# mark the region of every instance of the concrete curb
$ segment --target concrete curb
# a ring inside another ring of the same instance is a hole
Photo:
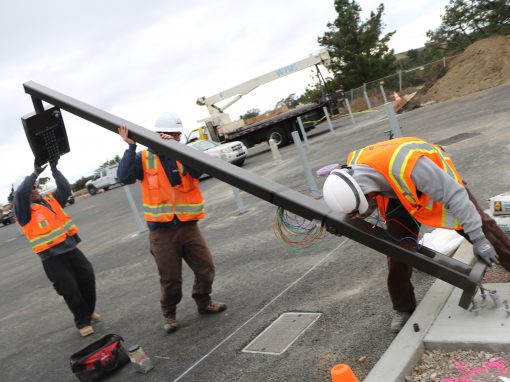
[[[425,350],[423,339],[446,303],[454,288],[453,286],[441,280],[436,280],[424,297],[413,314],[404,327],[398,334],[390,346],[364,380],[364,382],[403,382],[406,375],[410,374],[412,369],[418,362]],[[472,247],[470,243],[464,240],[453,257],[460,261],[470,264],[473,259]],[[416,324],[418,331],[415,331]]]

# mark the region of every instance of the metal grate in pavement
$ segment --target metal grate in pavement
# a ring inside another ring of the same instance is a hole
[[[298,337],[320,317],[321,313],[288,312],[283,314],[279,317],[269,326],[245,347],[241,352],[257,353],[279,355],[286,351]]]

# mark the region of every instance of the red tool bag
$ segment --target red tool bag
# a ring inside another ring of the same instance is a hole
[[[70,356],[70,360],[71,370],[81,382],[97,382],[101,381],[106,377],[130,362],[129,356],[122,344],[123,338],[115,334],[108,334],[79,351]]]

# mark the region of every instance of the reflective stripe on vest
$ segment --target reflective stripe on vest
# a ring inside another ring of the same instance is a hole
[[[411,187],[406,183],[404,175],[409,158],[416,152],[427,154],[438,154],[441,159],[442,165],[438,166],[450,176],[458,182],[460,182],[455,172],[449,166],[443,153],[435,147],[425,142],[410,142],[402,145],[394,152],[389,165],[389,175],[399,190],[406,198],[411,203],[415,204],[417,203],[412,194]]]

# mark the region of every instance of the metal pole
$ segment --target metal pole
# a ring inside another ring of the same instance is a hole
[[[346,107],[350,116],[351,121],[354,126],[356,123],[353,115],[352,112],[348,98],[345,98],[344,101]]]
[[[392,135],[393,138],[398,138],[403,136],[395,113],[393,110],[393,102],[387,102],[389,103],[385,103],[385,107],[389,122],[390,128],[393,134]]]
[[[292,137],[297,151],[301,162],[302,163],[309,188],[313,195],[317,197],[321,195],[319,191],[317,186],[307,159],[305,151],[303,148],[298,132],[292,132]]]
[[[137,223],[139,229],[139,233],[143,232],[147,230],[147,228],[140,216],[140,214],[137,208],[130,190],[128,185],[126,185],[122,188],[124,188],[130,207],[133,214]]]
[[[274,139],[270,138],[272,139],[269,139],[269,145],[272,153],[273,159],[273,165],[277,165],[281,163],[282,161],[282,159],[278,149],[278,147]]]
[[[383,84],[381,81],[380,86],[380,90],[383,97],[384,103],[386,104],[388,102],[386,96],[383,86]]]
[[[366,91],[366,83],[364,83],[363,86],[363,90],[364,96],[368,109],[368,110],[372,109],[370,101],[368,95]]]
[[[234,194],[235,200],[239,210],[240,214],[243,214],[247,212],[247,211],[241,198],[239,189],[236,187],[232,186],[232,189]]]
[[[343,235],[366,246],[449,283],[463,290],[459,304],[463,309],[468,309],[486,270],[486,265],[480,260],[471,266],[422,246],[416,249],[405,246],[390,239],[384,229],[359,219],[353,220],[345,215],[332,212],[323,201],[319,201],[285,186],[222,160],[172,140],[161,140],[157,133],[119,117],[34,82],[28,82],[23,84],[26,93],[84,119],[117,134],[118,126],[126,125],[130,132],[130,137],[139,143],[178,160],[186,163],[191,167],[206,173],[233,186],[237,187],[267,202],[303,217],[308,220],[320,220],[325,227],[336,230],[337,235]]]
[[[308,147],[309,149],[309,144],[305,129],[304,128],[302,121],[300,117],[297,117],[297,119],[303,138],[307,149]]]
[[[400,69],[398,70],[399,86],[399,92],[403,91],[402,90],[402,70]]]
[[[330,117],[326,107],[323,107],[323,110],[327,120],[329,128],[332,133],[334,133],[334,131]]]

